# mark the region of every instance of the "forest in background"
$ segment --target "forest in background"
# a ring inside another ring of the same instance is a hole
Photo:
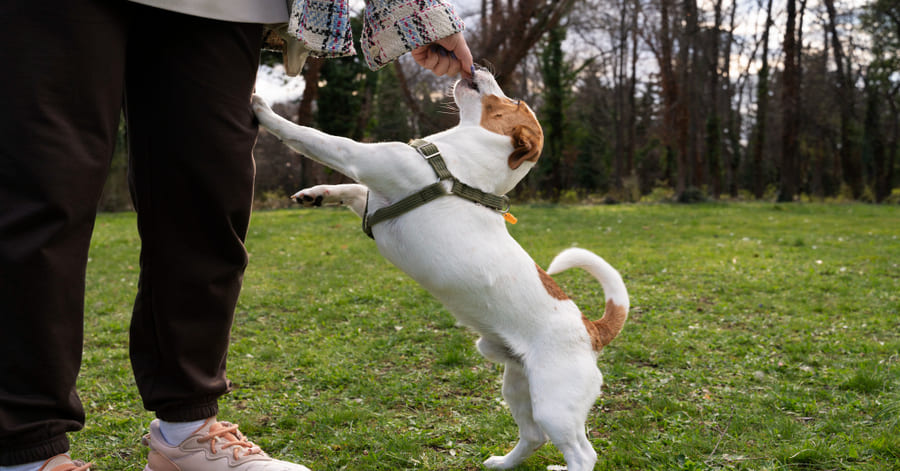
[[[616,201],[665,200],[688,202],[710,199],[847,200],[899,203],[900,98],[900,1],[894,0],[598,0],[481,0],[456,8],[467,24],[466,37],[477,62],[491,69],[508,95],[523,99],[534,108],[545,130],[545,147],[538,165],[514,192],[519,199]],[[431,76],[407,56],[378,72],[369,71],[360,57],[309,60],[303,71],[306,87],[299,101],[275,105],[276,111],[301,124],[362,141],[407,140],[454,126],[457,120],[449,94],[452,81]],[[298,188],[344,178],[296,155],[262,131],[255,153],[257,164],[257,198],[261,206],[277,205]],[[270,65],[280,61],[280,54],[267,53],[262,60]],[[360,18],[354,18],[355,38],[359,38]],[[113,196],[117,183],[111,182],[106,200]]]

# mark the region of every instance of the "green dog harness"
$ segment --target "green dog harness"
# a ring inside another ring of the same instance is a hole
[[[408,143],[419,152],[431,166],[440,180],[391,205],[377,210],[369,217],[368,212],[368,195],[366,210],[363,217],[362,229],[373,240],[372,226],[388,219],[394,218],[436,199],[448,195],[455,195],[490,208],[502,213],[507,220],[514,223],[512,216],[508,214],[510,205],[509,198],[505,195],[496,195],[484,192],[459,181],[449,171],[436,145],[421,139],[414,139]],[[443,180],[448,180],[453,184],[448,191],[443,184]]]

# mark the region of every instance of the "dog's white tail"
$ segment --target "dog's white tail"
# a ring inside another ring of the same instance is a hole
[[[571,248],[565,250],[556,256],[547,269],[547,273],[552,275],[577,266],[587,271],[599,281],[603,288],[606,301],[605,311],[601,319],[592,322],[585,320],[585,324],[591,334],[594,350],[598,351],[609,343],[619,334],[625,323],[630,305],[627,290],[620,274],[608,263],[602,258],[587,250],[578,248]]]

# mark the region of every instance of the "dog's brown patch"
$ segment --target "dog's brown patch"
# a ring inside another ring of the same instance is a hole
[[[492,132],[508,136],[512,139],[514,150],[508,158],[508,164],[511,169],[516,169],[526,161],[536,162],[541,155],[544,139],[542,129],[534,114],[524,102],[517,101],[492,95],[488,95],[482,98],[482,111],[481,126]]]
[[[569,298],[566,294],[550,276],[540,266],[536,265],[539,276],[545,289],[551,297],[560,300],[568,300]]]
[[[612,341],[619,333],[623,327],[627,317],[627,311],[625,307],[615,304],[611,298],[607,301],[604,314],[601,319],[594,321],[590,321],[587,317],[582,314],[582,320],[589,335],[591,340],[592,349],[598,352]]]
[[[599,330],[593,321],[589,320],[583,313],[582,315],[582,321],[590,337],[591,341],[592,350],[599,352],[603,347],[601,342]]]

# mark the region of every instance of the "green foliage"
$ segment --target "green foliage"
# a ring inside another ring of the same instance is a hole
[[[682,193],[677,196],[677,201],[680,203],[699,203],[707,201],[707,197],[706,193],[702,189],[694,187],[687,187]]]
[[[569,138],[567,112],[573,101],[573,87],[581,71],[593,61],[589,59],[579,67],[575,67],[565,56],[562,46],[567,34],[565,27],[557,27],[548,32],[539,56],[539,65],[544,87],[542,92],[543,104],[540,110],[541,122],[544,132],[544,143],[543,152],[533,176],[530,180],[534,182],[539,179],[548,181],[554,189],[561,191],[576,183],[571,175],[563,175],[566,169],[575,169],[575,174],[583,176],[593,174],[594,167],[590,153],[580,158],[582,150],[572,145]]]
[[[128,168],[127,136],[124,115],[120,120],[118,129],[115,149],[110,162],[109,174],[104,186],[98,210],[112,212],[132,209],[132,205],[127,175]]]
[[[633,305],[623,332],[598,358],[606,384],[587,425],[591,442],[600,455],[598,470],[737,470],[832,469],[881,470],[900,468],[900,277],[900,209],[896,205],[736,204],[575,206],[517,205],[512,209],[520,221],[509,230],[543,267],[561,250],[574,244],[598,252],[623,274]],[[316,470],[478,470],[487,456],[508,451],[517,439],[517,429],[500,397],[501,368],[481,358],[472,344],[476,335],[456,325],[452,316],[426,292],[381,257],[349,210],[291,210],[255,212],[247,244],[251,256],[231,341],[228,372],[237,389],[222,400],[221,418],[239,423],[243,431],[275,457],[301,462]],[[136,282],[139,246],[133,213],[99,215],[89,261],[84,364],[78,386],[89,416],[85,430],[72,436],[74,456],[97,462],[99,469],[140,471],[147,461],[139,440],[153,416],[142,409],[128,363],[127,331]],[[604,302],[601,287],[588,274],[576,269],[554,277],[590,318],[597,318]],[[547,445],[518,469],[536,471],[564,463],[560,452]]]
[[[392,63],[384,68],[379,76],[378,91],[375,97],[375,113],[376,119],[370,124],[370,132],[381,140],[406,141],[416,134],[413,129],[409,110],[405,103],[401,87],[398,81],[394,68],[400,66]]]
[[[900,188],[896,188],[892,190],[891,195],[887,197],[884,201],[884,203],[889,204],[900,204]]]
[[[326,105],[317,107],[316,118],[317,127],[325,132],[358,140],[362,139],[368,123],[358,118],[363,107],[364,100],[370,99],[377,82],[378,74],[368,69],[363,59],[357,55],[325,60],[320,73],[321,84],[318,90],[318,102]],[[359,38],[362,26],[360,18],[354,18],[351,22],[355,38]],[[355,47],[359,50],[358,39],[355,39]]]
[[[675,194],[674,190],[666,185],[656,185],[649,194],[645,195],[641,198],[641,203],[653,203],[674,202]]]

